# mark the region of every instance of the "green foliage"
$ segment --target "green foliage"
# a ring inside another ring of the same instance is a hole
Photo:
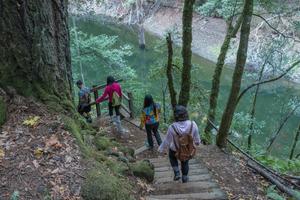
[[[154,179],[154,166],[148,161],[145,160],[134,163],[131,165],[131,169],[134,175],[140,178],[143,178],[150,182],[152,182]]]
[[[265,126],[265,122],[263,121],[258,121],[254,118],[255,119],[251,119],[251,115],[249,113],[239,112],[234,114],[232,127],[231,129],[233,130],[235,138],[236,137],[240,137],[242,136],[238,134],[241,133],[245,134],[246,137],[252,132],[253,135],[259,135],[264,133],[262,131]],[[253,122],[253,130],[250,130],[249,126],[251,122],[252,124]]]
[[[5,103],[3,98],[1,96],[0,98],[0,126],[4,124],[6,120],[6,111],[7,113],[6,103]]]
[[[300,159],[289,160],[287,159],[282,159],[269,155],[262,153],[260,154],[262,155],[256,155],[255,158],[265,165],[266,165],[272,168],[277,171],[281,172],[282,173],[289,173],[296,174],[300,175]]]
[[[124,200],[133,199],[130,195],[128,185],[121,179],[109,173],[107,170],[103,169],[93,169],[88,173],[87,178],[84,183],[82,187],[81,194],[84,199],[89,200]]]
[[[285,200],[285,198],[278,194],[278,193],[275,189],[275,187],[277,186],[274,185],[270,186],[267,190],[267,197],[273,200]]]
[[[221,17],[227,19],[233,15],[235,13],[239,13],[241,10],[243,3],[243,1],[239,0],[235,1],[229,0],[209,0],[204,4],[196,9],[198,12],[206,16]]]
[[[98,134],[95,138],[95,145],[98,150],[102,151],[107,150],[112,147],[115,147],[120,146],[116,142],[111,140],[110,138],[103,136],[99,136]]]

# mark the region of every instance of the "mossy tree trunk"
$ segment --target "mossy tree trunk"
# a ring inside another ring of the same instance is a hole
[[[242,15],[243,15],[243,22],[242,20],[240,39],[239,48],[237,54],[236,64],[232,80],[232,84],[231,89],[227,103],[226,107],[223,114],[222,119],[217,137],[217,141],[216,142],[219,147],[222,148],[226,147],[228,134],[232,121],[233,116],[236,108],[237,102],[238,97],[241,85],[242,75],[243,77],[244,67],[246,62],[248,45],[249,38],[252,18],[253,8],[253,0],[245,0],[245,2]]]
[[[173,42],[172,40],[171,33],[168,33],[166,38],[168,50],[168,57],[166,73],[168,81],[169,94],[170,94],[172,108],[174,109],[177,103],[177,96],[175,88],[174,90],[173,72],[173,45],[172,47]]]
[[[190,97],[191,75],[191,70],[192,66],[191,62],[192,54],[191,46],[192,40],[192,28],[193,10],[193,6],[195,2],[195,0],[185,0],[184,3],[183,13],[182,20],[182,51],[183,64],[181,82],[181,88],[179,96],[179,100],[178,102],[180,105],[187,106]]]
[[[215,123],[215,118],[217,106],[218,97],[219,93],[220,83],[221,76],[225,61],[228,50],[230,46],[230,44],[231,38],[235,36],[241,25],[241,23],[243,18],[244,17],[240,16],[237,21],[235,25],[236,26],[232,26],[233,17],[232,16],[228,23],[227,33],[221,47],[220,54],[219,54],[214,73],[212,81],[212,85],[209,102],[209,106],[207,118],[208,118],[204,133],[205,136],[203,142],[205,144],[210,144],[211,142],[211,131],[213,128],[211,122]]]
[[[69,44],[68,17],[67,8],[68,0],[6,0],[0,2],[0,87],[6,88],[8,86],[12,86],[21,94],[28,96],[35,96],[44,100],[50,96],[55,97],[54,99],[66,99],[71,100],[72,80],[71,64]]]

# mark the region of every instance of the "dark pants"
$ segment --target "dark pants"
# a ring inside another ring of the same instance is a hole
[[[113,116],[113,111],[115,108],[116,115],[119,116],[120,116],[120,106],[112,106],[112,102],[109,102],[108,106],[109,108],[109,115],[112,116]]]
[[[176,152],[170,149],[169,152],[169,157],[171,165],[174,171],[174,173],[178,173],[179,171],[178,161],[175,155]],[[189,171],[189,160],[185,161],[181,161],[181,171],[183,176],[187,176]]]
[[[154,123],[156,124],[146,124],[145,127],[147,134],[147,138],[150,148],[153,148],[153,143],[152,132],[155,137],[158,144],[159,146],[162,143],[160,135],[158,131],[159,123]]]

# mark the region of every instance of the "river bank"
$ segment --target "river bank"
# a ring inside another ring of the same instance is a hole
[[[176,45],[181,45],[182,11],[183,3],[179,0],[173,1],[169,0],[163,1],[149,1],[144,1],[143,10],[143,26],[146,31],[162,39],[163,39],[168,31],[172,31],[173,35],[173,40]],[[226,32],[227,26],[225,20],[220,18],[206,17],[200,15],[199,13],[195,12],[193,18],[193,36],[192,49],[193,53],[198,55],[212,62],[216,63]],[[93,15],[101,16],[105,20],[111,21],[129,26],[135,26],[139,23],[135,13],[136,11],[132,6],[124,4],[123,0],[115,0],[100,4],[92,1],[81,6],[80,9],[75,5],[71,5],[70,12],[74,14]],[[258,53],[261,43],[265,42],[266,38],[260,36],[267,34],[271,34],[271,30],[267,31],[264,27],[264,22],[260,19],[254,17],[252,31],[250,37],[246,70],[251,73],[254,72],[258,72],[261,66],[264,61],[259,58]],[[227,67],[234,68],[234,64],[236,59],[236,49],[238,48],[239,40],[239,33],[236,38],[232,38],[231,47],[227,55],[225,63]],[[286,80],[296,83],[300,83],[300,69],[295,69],[291,75],[286,76]],[[283,49],[288,55],[295,53],[300,44],[296,44],[295,48]],[[276,76],[270,68],[267,76]],[[289,67],[287,63],[282,63],[283,68]],[[146,47],[147,45],[147,37],[146,39]]]

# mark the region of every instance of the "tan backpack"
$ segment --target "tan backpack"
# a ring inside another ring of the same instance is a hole
[[[178,145],[179,145],[178,147],[176,143],[174,140],[174,144],[176,148],[176,153],[175,155],[177,159],[181,161],[185,161],[191,159],[196,153],[196,149],[194,145],[194,141],[192,135],[193,126],[193,122],[191,120],[191,126],[189,134],[182,135],[178,133],[175,127],[173,125],[172,127],[174,131],[178,137]]]

